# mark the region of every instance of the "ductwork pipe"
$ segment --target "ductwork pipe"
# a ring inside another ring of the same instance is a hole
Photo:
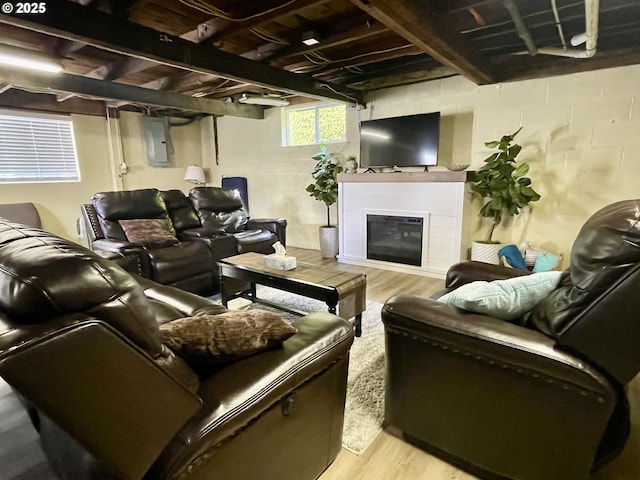
[[[585,0],[585,31],[584,35],[577,35],[572,38],[572,44],[578,44],[585,43],[585,51],[580,51],[556,48],[539,48],[537,53],[575,58],[588,58],[592,57],[596,54],[598,34],[599,8],[599,0]]]

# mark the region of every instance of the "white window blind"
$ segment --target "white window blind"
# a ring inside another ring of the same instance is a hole
[[[79,172],[71,119],[65,116],[7,111],[0,111],[0,183],[68,182],[80,181]]]

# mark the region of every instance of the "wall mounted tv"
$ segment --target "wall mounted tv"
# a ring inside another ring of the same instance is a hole
[[[369,168],[422,166],[426,167],[437,165],[440,123],[440,112],[362,121],[360,127],[360,167]]]

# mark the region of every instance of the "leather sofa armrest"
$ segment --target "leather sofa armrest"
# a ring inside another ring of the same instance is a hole
[[[152,280],[138,277],[137,279],[144,290],[145,296],[155,302],[156,306],[160,303],[167,315],[163,315],[161,310],[156,308],[156,318],[160,324],[181,317],[194,316],[208,314],[214,315],[228,311],[224,306],[205,297],[172,287],[160,284]]]
[[[200,409],[201,401],[156,364],[151,358],[127,339],[104,323],[87,317],[79,319],[77,315],[68,322],[58,318],[55,330],[49,322],[46,330],[39,335],[26,336],[24,330],[43,329],[40,325],[20,328],[4,334],[2,344],[16,337],[25,337],[26,341],[15,343],[13,348],[0,348],[0,371],[9,384],[32,405],[50,419],[96,457],[106,462],[122,479],[139,480],[162,452],[168,443],[191,417]]]
[[[487,315],[463,312],[455,307],[424,297],[412,295],[398,295],[389,299],[383,307],[382,317],[385,328],[402,331],[416,337],[444,342],[476,354],[481,353],[498,358],[502,361],[524,368],[535,369],[537,372],[574,382],[586,389],[603,391],[603,384],[610,385],[604,376],[580,359],[557,348],[555,340],[538,331],[507,322]]]
[[[496,265],[475,261],[464,261],[451,266],[446,275],[445,286],[448,289],[453,289],[470,282],[477,281],[486,281],[501,280],[531,274],[531,272],[527,270],[511,268],[500,265]]]
[[[190,240],[197,238],[209,238],[219,236],[227,235],[227,232],[223,229],[214,229],[206,227],[200,227],[198,228],[194,228],[183,230],[179,235],[181,239]]]
[[[262,229],[268,230],[275,234],[282,245],[286,247],[286,236],[287,220],[283,218],[250,218],[246,226],[247,230]]]
[[[116,261],[127,270],[130,271],[126,265],[133,263],[137,263],[137,271],[133,272],[149,279],[151,270],[150,263],[146,248],[142,245],[123,241],[107,239],[94,240],[92,244],[93,251],[102,256]]]

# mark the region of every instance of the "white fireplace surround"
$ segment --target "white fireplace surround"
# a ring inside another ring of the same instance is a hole
[[[339,200],[340,248],[338,262],[360,265],[428,276],[443,278],[449,267],[467,257],[466,246],[468,242],[465,216],[469,210],[466,205],[468,196],[466,186],[467,172],[429,172],[425,173],[353,174],[339,174]],[[367,258],[367,214],[418,217],[423,218],[422,253],[421,266],[415,266]]]

